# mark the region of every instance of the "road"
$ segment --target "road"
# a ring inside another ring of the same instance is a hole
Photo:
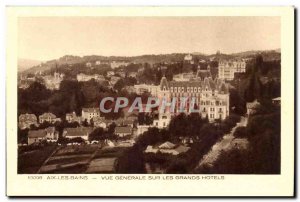
[[[213,165],[213,164],[218,158],[221,151],[227,151],[233,148],[233,146],[237,143],[233,144],[234,139],[235,139],[233,135],[237,127],[242,126],[246,126],[248,121],[248,118],[246,117],[241,117],[241,118],[240,122],[237,123],[235,127],[234,126],[230,132],[230,133],[224,135],[223,138],[214,145],[212,147],[210,151],[205,155],[203,157],[200,161],[196,169],[204,165]],[[245,143],[246,140],[242,141],[237,142],[239,143]]]

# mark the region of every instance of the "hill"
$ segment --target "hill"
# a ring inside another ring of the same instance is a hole
[[[41,61],[29,59],[19,58],[18,61],[18,71],[21,72],[25,70],[29,69],[42,63],[41,62]]]
[[[154,54],[127,57],[123,56],[106,56],[92,55],[80,57],[81,56],[66,55],[55,60],[51,60],[34,66],[30,68],[23,70],[23,73],[34,73],[38,71],[45,71],[51,69],[57,65],[59,66],[64,65],[83,64],[87,62],[104,61],[109,61],[107,62],[116,61],[125,61],[133,63],[147,63],[151,64],[160,63],[164,63],[181,62],[188,53],[173,53],[169,54],[165,54],[153,55]],[[258,54],[262,55],[264,60],[268,61],[271,60],[280,60],[281,54],[279,49],[275,50],[259,51],[249,51],[237,53],[229,54],[218,54],[206,55],[202,53],[194,53],[192,54],[197,61],[201,59],[208,60],[214,58],[224,59],[245,58],[250,58],[254,57]]]

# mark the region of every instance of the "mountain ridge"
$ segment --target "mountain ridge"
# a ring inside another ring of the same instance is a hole
[[[70,65],[80,63],[93,62],[98,61],[123,61],[139,63],[146,63],[146,62],[151,64],[155,63],[174,62],[178,62],[183,60],[185,55],[191,54],[198,59],[207,59],[219,56],[222,58],[233,58],[238,57],[243,58],[252,57],[257,54],[261,54],[267,59],[280,59],[281,51],[280,49],[276,49],[272,50],[253,50],[234,53],[228,54],[221,53],[211,54],[205,54],[200,52],[186,53],[180,53],[158,54],[147,54],[135,56],[113,56],[91,55],[82,56],[72,55],[65,55],[59,58],[43,62],[40,62],[40,64],[33,66],[24,70],[18,71],[25,73],[33,73],[37,71],[44,71],[52,68],[58,65],[66,65],[64,64]]]

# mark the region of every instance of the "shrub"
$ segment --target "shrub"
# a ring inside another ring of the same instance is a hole
[[[241,127],[237,127],[233,135],[235,136],[233,137],[239,138],[243,138],[247,137],[247,131],[246,127],[242,126]]]

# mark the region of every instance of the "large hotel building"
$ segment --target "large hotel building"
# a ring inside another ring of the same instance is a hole
[[[229,80],[233,80],[234,78],[234,74],[237,73],[242,73],[246,72],[246,62],[243,60],[223,60],[219,62],[218,72],[218,76],[220,79]]]
[[[196,109],[200,113],[203,118],[208,118],[210,122],[219,119],[224,120],[229,114],[229,95],[228,86],[222,79],[216,78],[214,79],[210,76],[201,77],[199,74],[203,70],[198,70],[197,74],[194,78],[189,81],[168,81],[166,77],[162,77],[160,84],[161,85],[155,86],[155,91],[153,85],[151,85],[152,95],[162,100],[163,99],[167,100],[169,104],[176,98],[175,114],[182,112],[183,108],[185,113],[190,113],[189,108],[190,104],[193,100],[196,106],[192,108]],[[142,92],[142,86],[136,85],[135,88],[138,93]],[[186,100],[185,107],[182,107],[182,101],[183,96]],[[167,120],[171,116],[166,112]],[[144,90],[149,92],[148,89]],[[159,117],[165,117],[164,115]],[[158,122],[157,124],[162,124]]]

